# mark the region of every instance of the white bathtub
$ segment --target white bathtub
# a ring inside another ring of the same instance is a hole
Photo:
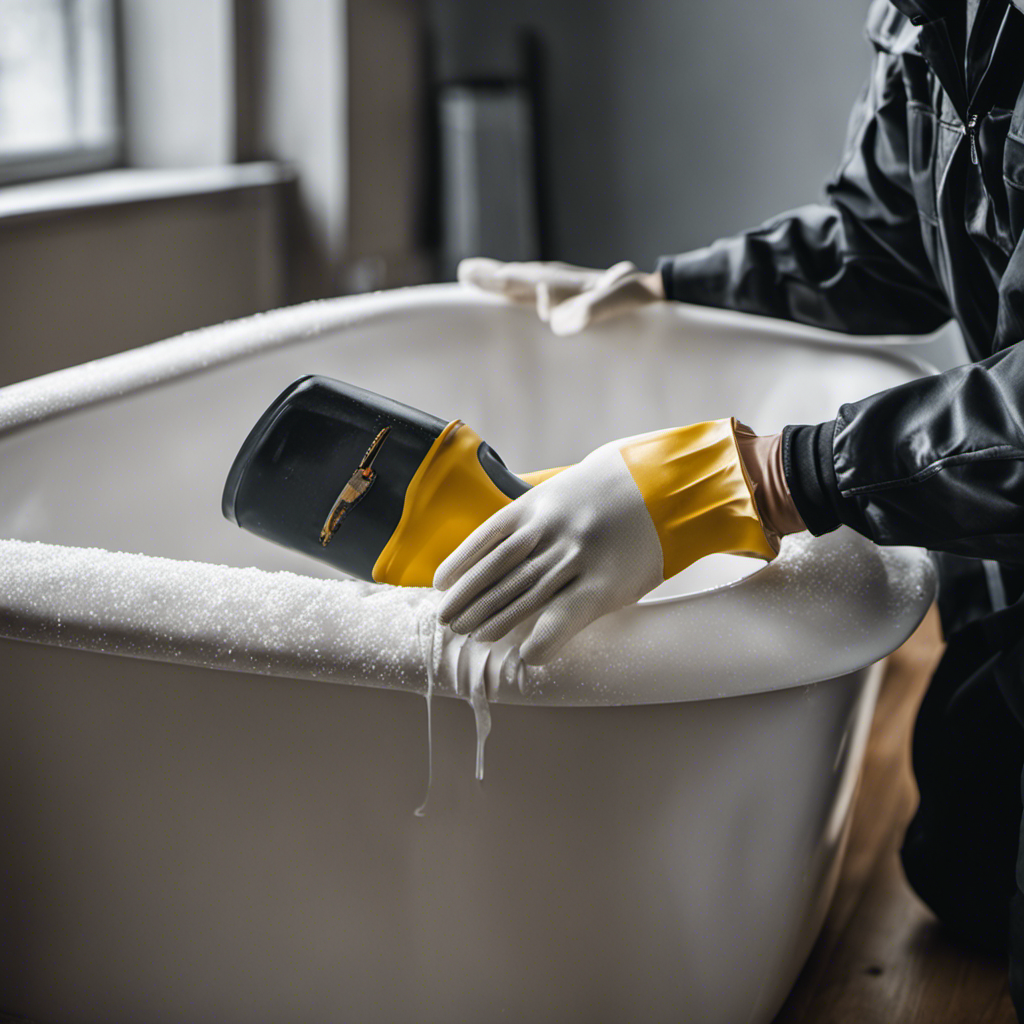
[[[237,447],[268,401],[301,372],[336,376],[473,426],[518,470],[573,461],[601,441],[651,428],[734,414],[761,431],[832,416],[840,403],[920,375],[914,360],[810,330],[717,311],[665,306],[571,339],[555,338],[528,313],[445,286],[322,302],[214,328],[0,390],[0,557],[4,785],[0,791],[0,1009],[51,1022],[491,1023],[768,1022],[784,999],[818,932],[835,883],[878,682],[877,662],[909,635],[934,597],[930,561],[917,549],[880,549],[844,529],[822,539],[790,538],[777,562],[733,583],[759,563],[723,559],[695,567],[674,591],[593,624],[548,669],[519,674],[509,644],[491,651],[444,637],[434,692],[465,697],[483,679],[493,718],[484,783],[474,780],[474,721],[463,700],[434,701],[434,782],[426,817],[414,817],[426,780],[425,688],[431,591],[398,591],[338,580],[326,568],[242,532],[220,517],[220,488]]]

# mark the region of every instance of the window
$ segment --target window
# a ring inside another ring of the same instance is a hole
[[[120,154],[114,0],[0,0],[0,183],[96,169],[115,165]]]

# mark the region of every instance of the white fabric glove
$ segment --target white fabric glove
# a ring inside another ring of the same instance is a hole
[[[536,616],[526,627],[519,653],[527,664],[540,664],[549,659],[577,632],[602,615],[632,603],[700,558],[715,552],[728,552],[770,560],[779,552],[779,537],[763,522],[754,497],[754,483],[742,459],[737,422],[732,418],[696,423],[612,441],[595,450],[580,463],[548,477],[482,523],[436,568],[434,586],[447,592],[438,607],[439,621],[488,643],[499,639],[514,627]]]
[[[643,498],[618,448],[612,444],[600,447],[580,462],[538,485],[495,514],[472,533],[436,570],[434,586],[448,591],[438,607],[439,621],[484,642],[494,642],[531,615],[541,612],[519,649],[524,662],[538,665],[548,660],[577,632],[602,615],[632,603],[663,582],[662,546]]]
[[[513,301],[535,307],[540,318],[548,323],[555,334],[566,335],[580,332],[592,323],[631,311],[665,298],[660,274],[642,272],[631,262],[623,261],[604,271],[579,267],[559,262],[505,263],[485,257],[473,257],[461,261],[456,272],[460,283],[503,296]]]

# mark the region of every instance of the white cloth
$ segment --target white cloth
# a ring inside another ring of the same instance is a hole
[[[566,335],[580,332],[592,323],[637,309],[661,299],[647,283],[650,276],[628,261],[621,262],[604,271],[580,267],[558,262],[505,263],[484,257],[473,257],[460,262],[457,273],[460,283],[498,294],[518,303],[534,306],[541,319],[548,323],[555,334]]]

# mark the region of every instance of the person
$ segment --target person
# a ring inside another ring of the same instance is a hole
[[[947,646],[918,713],[913,738],[913,764],[921,799],[900,851],[907,880],[946,926],[971,944],[1008,953],[1011,995],[1019,1018],[1024,1021],[1024,847],[1021,837],[1024,732],[1024,0],[872,0],[866,27],[874,52],[872,71],[852,114],[843,158],[821,204],[803,207],[698,251],[661,259],[652,274],[622,263],[605,272],[552,263],[502,264],[481,258],[463,262],[459,280],[533,305],[557,333],[568,333],[650,302],[675,300],[761,314],[854,334],[925,334],[956,318],[972,363],[844,405],[829,422],[791,425],[775,437],[758,438],[731,424],[766,539],[806,528],[818,536],[845,524],[880,544],[918,545],[933,551],[940,580],[940,612]],[[650,528],[614,497],[617,462],[606,453],[550,477],[482,525],[437,570],[441,620],[486,640],[533,621],[527,654],[542,662],[588,621],[645,593],[652,579]],[[675,568],[658,518],[697,476],[692,449],[680,456],[674,440],[649,510],[668,572]],[[629,463],[636,438],[613,443],[647,503],[646,481],[658,466]],[[643,552],[639,576],[628,578],[638,544]],[[616,544],[629,553],[615,562]]]

